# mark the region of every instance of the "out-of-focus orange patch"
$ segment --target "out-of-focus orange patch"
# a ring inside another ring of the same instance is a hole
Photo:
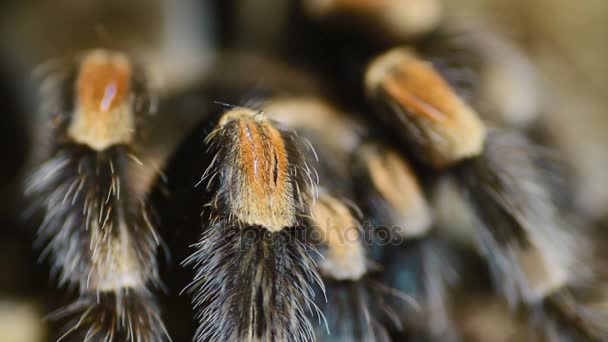
[[[442,77],[426,62],[414,59],[410,59],[397,66],[394,74],[386,79],[383,85],[386,91],[406,108],[410,109],[415,113],[421,115],[434,122],[440,122],[444,120],[447,115],[451,115],[454,111],[454,107],[458,107],[459,101],[456,96],[454,91]]]
[[[135,119],[130,101],[132,69],[130,61],[127,56],[121,53],[102,50],[95,50],[86,54],[80,61],[79,73],[75,86],[76,105],[68,132],[69,136],[76,142],[100,151],[117,144],[127,144],[132,141],[135,130]]]
[[[457,93],[434,67],[409,48],[395,48],[379,56],[372,61],[366,72],[365,84],[368,96],[389,106],[395,120],[406,129],[404,133],[409,135],[409,140],[418,145],[416,149],[419,156],[434,166],[441,168],[466,158],[478,155],[482,151],[486,132],[485,126],[473,108],[460,98]]]
[[[77,83],[77,97],[84,112],[100,114],[109,112],[120,106],[125,100],[129,93],[132,70],[128,59],[119,54],[110,54],[101,52],[97,52],[89,55],[84,58],[81,64],[79,77]]]

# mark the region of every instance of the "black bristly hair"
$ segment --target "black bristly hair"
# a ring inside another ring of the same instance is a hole
[[[155,284],[159,284],[154,255],[159,241],[154,231],[153,218],[149,206],[142,196],[133,193],[127,172],[131,168],[143,167],[135,155],[126,147],[115,147],[101,153],[95,152],[84,146],[76,145],[60,148],[52,159],[45,162],[31,178],[27,192],[33,198],[34,206],[46,208],[46,214],[39,231],[39,244],[45,244],[43,256],[49,255],[54,265],[53,269],[58,273],[59,283],[63,285],[74,285],[84,290],[91,288],[90,280],[99,274],[95,271],[105,260],[99,259],[101,251],[112,238],[120,238],[121,234],[135,237],[137,262],[146,266],[140,271]],[[125,232],[118,226],[128,222]]]
[[[196,267],[195,279],[187,289],[193,296],[193,303],[198,312],[196,318],[199,323],[196,335],[196,341],[223,340],[256,341],[314,341],[313,327],[306,312],[316,313],[321,320],[320,313],[314,303],[313,286],[323,286],[315,268],[315,264],[310,255],[312,247],[306,243],[305,229],[301,227],[284,228],[281,232],[272,233],[259,226],[247,227],[232,225],[227,222],[221,221],[208,227],[195,247],[197,251],[185,261],[185,265]]]

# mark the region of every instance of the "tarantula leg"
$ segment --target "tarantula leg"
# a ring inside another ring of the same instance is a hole
[[[394,131],[412,145],[411,150],[422,160],[437,168],[448,166],[467,158],[479,155],[483,149],[486,133],[486,128],[473,109],[460,99],[449,85],[433,68],[431,64],[419,58],[413,50],[405,48],[395,48],[374,59],[370,64],[365,74],[365,87],[369,98],[381,108],[381,113],[388,124],[399,128]]]
[[[55,95],[62,97],[46,99],[61,106],[54,107],[50,120],[52,125],[50,157],[29,180],[28,193],[36,207],[46,209],[43,222],[39,230],[39,239],[47,245],[42,255],[49,255],[55,271],[59,273],[59,283],[79,288],[80,296],[77,302],[58,313],[69,315],[85,311],[66,337],[84,332],[85,340],[96,339],[111,340],[119,336],[129,341],[170,339],[160,317],[160,311],[149,289],[160,285],[156,261],[156,250],[160,242],[155,230],[145,191],[136,185],[137,179],[132,176],[144,165],[136,155],[135,143],[145,109],[139,106],[145,91],[136,66],[122,53],[100,50],[85,53],[67,72],[65,82]]]
[[[357,211],[343,200],[322,191],[312,210],[310,221],[314,229],[311,233],[311,239],[320,245],[321,259],[318,266],[327,286],[328,302],[320,304],[328,320],[327,331],[325,326],[319,325],[317,329],[318,340],[381,341],[390,341],[390,330],[398,330],[402,327],[397,312],[399,307],[412,307],[417,305],[412,299],[396,290],[390,289],[374,278],[376,274],[380,272],[368,258],[368,243],[374,243],[364,236],[365,232],[357,216]]]
[[[405,334],[439,340],[454,339],[456,335],[449,313],[448,292],[447,288],[450,282],[455,282],[456,272],[452,267],[446,248],[432,238],[427,237],[433,225],[433,215],[413,169],[396,151],[376,143],[369,142],[361,145],[354,155],[354,182],[359,185],[357,193],[358,202],[362,204],[363,212],[370,217],[372,225],[377,230],[381,227],[387,228],[388,238],[383,241],[381,251],[376,252],[377,258],[383,266],[383,272],[377,275],[381,280],[382,285],[395,293],[410,297],[415,305],[394,308],[393,315]]]
[[[205,228],[199,243],[194,246],[198,250],[184,262],[196,269],[195,279],[189,287],[196,309],[199,326],[196,336],[197,341],[220,340],[257,341],[312,341],[314,337],[313,327],[305,311],[317,311],[313,299],[315,286],[323,287],[310,253],[312,246],[307,239],[303,217],[309,214],[316,190],[313,172],[304,159],[295,135],[279,128],[262,113],[244,108],[236,108],[223,114],[214,130],[204,139],[213,158],[201,181],[213,198],[204,208]]]

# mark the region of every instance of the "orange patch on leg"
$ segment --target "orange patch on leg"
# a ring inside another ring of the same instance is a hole
[[[84,56],[80,64],[75,90],[76,106],[68,132],[71,138],[96,150],[103,150],[113,145],[129,143],[133,137],[135,129],[135,121],[130,102],[132,69],[129,59],[124,54],[100,50],[95,50]]]

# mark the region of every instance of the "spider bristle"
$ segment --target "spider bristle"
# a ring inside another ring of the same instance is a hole
[[[88,289],[111,289],[146,284],[148,280],[155,284],[159,283],[155,258],[155,252],[159,242],[153,228],[148,207],[143,197],[133,192],[127,176],[129,166],[132,162],[122,146],[113,148],[101,154],[83,146],[74,145],[61,148],[54,157],[42,165],[29,181],[28,193],[35,207],[45,210],[43,222],[39,230],[39,243],[46,245],[43,255],[51,259],[54,271],[59,272],[59,284],[77,286],[84,291]]]
[[[253,341],[314,341],[313,326],[308,317],[308,313],[320,315],[313,301],[314,295],[313,287],[322,286],[313,261],[310,255],[311,247],[306,240],[305,229],[296,227],[289,227],[277,232],[270,232],[265,228],[257,226],[244,227],[221,221],[206,230],[201,239],[195,246],[196,252],[186,261],[186,265],[194,266],[196,270],[195,280],[187,290],[193,294],[193,303],[198,312],[196,316],[199,326],[196,335],[196,341],[224,340]]]
[[[278,340],[310,341],[314,340],[313,327],[308,317],[308,312],[318,312],[314,303],[314,287],[323,287],[311,255],[313,250],[302,221],[308,215],[317,190],[313,170],[305,161],[297,135],[279,128],[261,112],[237,107],[223,114],[215,128],[205,140],[210,155],[214,156],[202,178],[212,198],[203,215],[205,228],[199,243],[195,245],[196,251],[183,264],[194,267],[196,275],[188,289],[192,294],[199,328],[196,334],[197,341],[222,340],[255,341]]]

